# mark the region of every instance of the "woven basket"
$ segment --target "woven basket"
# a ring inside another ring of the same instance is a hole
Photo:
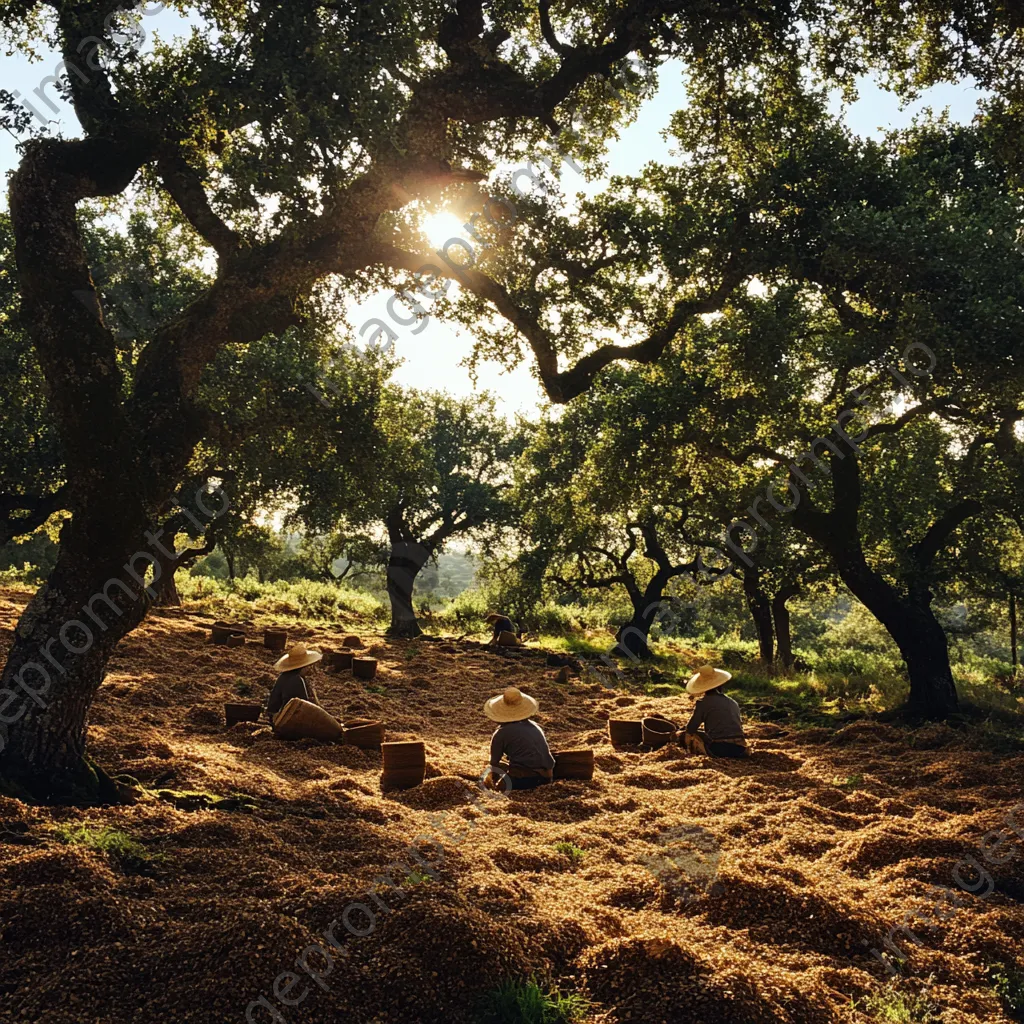
[[[425,766],[385,770],[381,776],[381,788],[383,792],[413,788],[422,784],[425,776]]]
[[[592,779],[594,771],[594,750],[588,749],[568,751],[554,753],[555,763],[552,776],[556,779]]]
[[[244,633],[233,633],[228,635],[224,643],[227,647],[235,648],[245,646],[246,638]]]
[[[244,642],[245,631],[245,627],[241,625],[229,623],[219,620],[212,624],[212,641],[216,644],[227,644],[232,637],[241,636]]]
[[[385,771],[418,768],[422,768],[425,764],[425,746],[423,741],[413,741],[409,742],[386,742],[381,745],[383,766]]]
[[[284,650],[287,644],[288,634],[286,628],[269,627],[264,630],[264,646],[268,649],[276,651]]]
[[[263,708],[259,705],[236,703],[226,703],[225,708],[225,715],[226,725],[230,727],[239,722],[258,722]]]
[[[273,727],[274,734],[281,739],[300,739],[307,738],[328,741],[343,740],[344,732],[342,725],[325,710],[316,704],[293,697],[275,717]]]
[[[352,663],[352,670],[355,677],[369,680],[375,677],[377,669],[377,660],[374,658],[353,658]]]
[[[347,648],[352,649],[361,649],[365,646],[360,637],[353,635],[348,635],[342,641],[342,645]]]
[[[649,717],[642,720],[642,741],[644,745],[653,748],[659,748],[674,740],[677,730],[673,723],[661,717]]]
[[[608,730],[611,743],[613,747],[618,747],[630,745],[640,745],[643,741],[643,733],[641,721],[617,719],[608,719]]]
[[[497,646],[517,647],[522,645],[519,639],[514,633],[507,631],[501,631],[497,639]]]
[[[327,652],[325,659],[326,667],[341,670],[352,669],[353,653],[349,648],[344,650]]]
[[[384,726],[380,721],[357,720],[357,724],[348,722],[344,729],[344,742],[366,749],[380,749],[384,738]]]

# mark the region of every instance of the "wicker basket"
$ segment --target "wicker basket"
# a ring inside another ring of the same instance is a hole
[[[381,745],[383,766],[385,771],[425,767],[425,746],[423,741],[411,741],[409,742],[386,742]]]
[[[258,722],[263,709],[260,705],[237,703],[226,703],[225,708],[225,717],[227,728],[241,722]]]
[[[355,677],[368,680],[375,678],[377,667],[377,660],[374,658],[353,658],[352,663],[352,670]]]
[[[554,753],[555,763],[553,770],[553,779],[592,779],[594,771],[594,751],[588,748]]]
[[[244,633],[230,633],[224,642],[225,646],[233,648],[241,647],[245,646],[246,641],[246,637]]]
[[[339,670],[346,670],[352,668],[353,656],[351,649],[327,652],[325,659],[326,667]]]
[[[617,748],[623,746],[643,744],[643,731],[641,721],[617,719],[608,719],[608,729],[611,745]]]
[[[269,627],[264,630],[264,646],[268,649],[276,651],[281,651],[285,649],[287,644],[288,634],[286,629],[277,627]]]
[[[273,727],[274,734],[281,739],[300,739],[307,738],[325,741],[338,741],[343,739],[344,733],[342,725],[320,706],[294,697],[285,706],[275,717]]]
[[[344,730],[344,742],[366,749],[380,749],[384,739],[384,726],[380,721],[356,720],[346,724]]]
[[[212,624],[212,641],[216,644],[228,644],[232,637],[241,636],[244,643],[245,630],[244,626],[230,623],[219,620]],[[238,644],[232,644],[232,646],[238,646]]]
[[[659,748],[674,740],[677,732],[676,726],[671,722],[661,717],[651,717],[643,718],[641,725],[642,729],[642,739],[643,745],[653,748]]]

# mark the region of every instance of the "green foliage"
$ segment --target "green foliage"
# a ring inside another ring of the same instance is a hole
[[[553,844],[555,850],[569,859],[575,867],[582,864],[586,856],[586,852],[574,843],[566,841],[560,841]]]
[[[60,841],[69,845],[79,846],[104,854],[120,867],[127,874],[143,873],[153,864],[163,859],[162,855],[152,853],[126,833],[113,827],[68,824],[54,827],[54,835]]]
[[[883,988],[863,999],[858,1005],[867,1016],[884,1024],[928,1024],[941,1018],[935,1004],[927,999],[925,995],[909,993],[890,985]]]
[[[480,1024],[576,1024],[584,1018],[590,1005],[580,996],[575,994],[563,995],[559,991],[544,989],[536,980],[524,981],[513,980],[505,983],[486,997],[481,1013]]]
[[[987,970],[987,975],[1002,1003],[1013,1020],[1024,1021],[1024,971],[1015,965],[1007,965],[999,963],[990,966]]]
[[[206,577],[181,574],[177,585],[183,601],[190,609],[227,616],[248,617],[253,611],[277,618],[335,622],[350,616],[373,618],[383,613],[382,605],[371,596],[342,585],[322,583],[308,580],[296,582],[276,581],[261,583],[251,577],[233,584],[228,581],[214,580]]]

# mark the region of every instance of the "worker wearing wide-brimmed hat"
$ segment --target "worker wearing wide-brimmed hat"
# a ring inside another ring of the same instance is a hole
[[[717,757],[742,758],[750,755],[743,732],[739,705],[724,693],[723,687],[731,678],[731,673],[704,664],[690,678],[686,686],[687,692],[698,696],[694,711],[686,727],[684,735],[684,745],[689,752]]]
[[[516,624],[507,616],[491,612],[486,617],[486,622],[492,627],[492,637],[490,643],[508,646],[518,646],[520,642]]]
[[[322,653],[316,650],[307,648],[301,643],[292,646],[288,653],[277,661],[274,667],[280,674],[269,696],[266,710],[272,724],[276,715],[293,699],[297,698],[320,706],[315,690],[308,678],[314,665],[322,659]]]
[[[531,789],[552,781],[554,761],[542,728],[531,719],[538,711],[538,701],[511,685],[501,694],[486,701],[484,707],[485,716],[500,724],[491,738],[489,783],[493,788],[514,789]],[[507,758],[507,764],[503,764],[503,758]]]

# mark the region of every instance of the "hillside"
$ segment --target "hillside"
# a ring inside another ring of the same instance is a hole
[[[793,1022],[940,1020],[949,1024],[1004,1024],[1011,1019],[986,969],[994,962],[1024,968],[1024,855],[1009,820],[1023,833],[1022,756],[996,757],[945,726],[909,731],[868,721],[831,731],[752,723],[753,756],[747,763],[688,758],[679,749],[613,751],[607,740],[606,719],[654,711],[684,721],[692,700],[638,696],[584,678],[558,685],[541,658],[505,658],[445,641],[389,642],[356,626],[294,629],[291,637],[328,648],[357,630],[382,663],[377,681],[366,687],[346,673],[317,676],[320,699],[338,717],[381,717],[391,738],[425,738],[430,779],[419,789],[383,797],[379,789],[380,755],[348,746],[282,743],[263,725],[222,726],[225,701],[266,698],[274,655],[255,640],[239,650],[210,646],[206,618],[178,611],[153,615],[121,645],[90,715],[90,751],[106,768],[137,778],[150,794],[135,806],[87,811],[39,809],[0,797],[0,1021],[44,1021],[48,1024],[245,1021],[362,1022],[478,1022],[480,999],[506,978],[530,978],[589,999],[591,1022]],[[511,797],[484,797],[472,783],[484,767],[490,727],[480,712],[484,699],[512,682],[536,696],[553,749],[592,745],[599,766],[593,782],[564,782]],[[983,836],[1003,828],[1010,840],[993,853],[991,893],[970,894],[978,873],[961,859],[982,858]],[[0,594],[0,636],[5,649],[26,594]],[[909,959],[897,984],[882,988],[887,936]],[[346,914],[363,939],[334,930],[345,952],[329,946],[321,933]],[[937,886],[956,893],[935,913]],[[310,973],[289,977],[303,951]],[[909,924],[920,945],[893,930]],[[332,959],[308,948],[319,941]],[[896,1005],[911,1016],[885,1016]]]

